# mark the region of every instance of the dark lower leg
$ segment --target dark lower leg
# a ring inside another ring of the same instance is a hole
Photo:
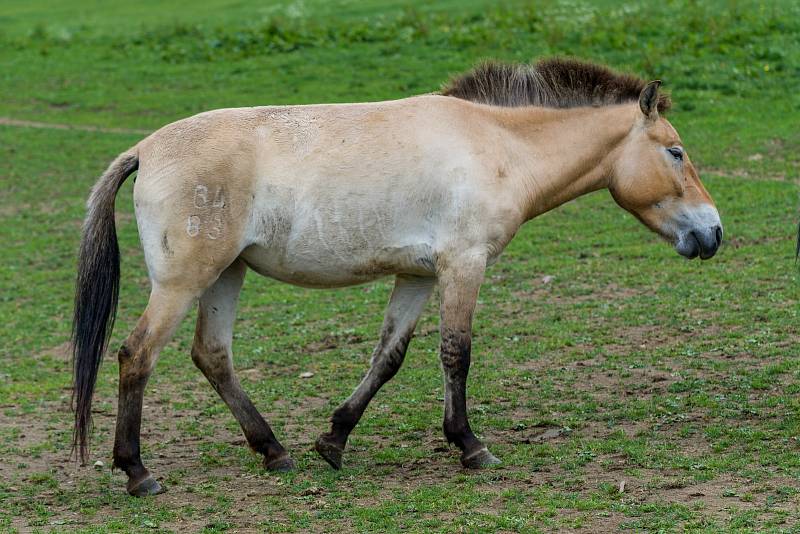
[[[446,329],[442,329],[441,351],[440,355],[445,379],[445,413],[443,425],[444,434],[449,443],[455,443],[463,452],[465,457],[485,447],[476,437],[469,426],[466,409],[466,386],[471,357],[471,338],[469,333]]]
[[[351,432],[362,416],[367,406],[379,389],[397,373],[402,364],[411,336],[410,331],[394,339],[391,331],[384,330],[381,341],[374,351],[370,369],[353,394],[341,405],[334,412],[331,419],[331,431],[323,435],[326,439],[343,449]]]
[[[206,377],[238,421],[251,448],[264,456],[264,463],[267,468],[274,470],[290,469],[293,465],[286,451],[277,440],[272,430],[260,414],[242,388],[234,372],[232,360],[232,350],[233,328],[238,300],[246,269],[244,262],[237,260],[222,272],[218,279],[200,298],[194,341],[191,353],[193,361]]]
[[[260,414],[242,388],[233,372],[230,357],[224,348],[208,349],[203,349],[197,340],[191,354],[194,361],[229,408],[239,423],[251,448],[264,456],[264,463],[268,468],[278,470],[292,468],[291,461],[284,447],[279,443],[272,430]]]
[[[128,476],[127,490],[130,494],[138,496],[160,493],[162,489],[141,462],[140,437],[143,397],[145,388],[161,349],[171,336],[193,300],[192,294],[184,291],[162,291],[154,290],[147,308],[134,330],[126,340],[118,354],[120,378],[118,408],[113,456],[115,466],[123,470]]]
[[[382,386],[397,373],[402,364],[417,321],[432,290],[435,280],[431,278],[423,278],[398,276],[384,319],[380,340],[373,353],[369,371],[349,398],[336,409],[331,419],[331,430],[318,438],[315,445],[317,451],[330,465],[337,469],[341,467],[342,453],[351,432],[362,416],[369,403]]]
[[[123,470],[128,476],[127,490],[130,494],[139,495],[158,493],[161,489],[144,466],[141,459],[140,446],[140,436],[143,396],[145,387],[150,374],[149,365],[141,366],[142,361],[149,361],[149,355],[140,350],[138,354],[131,351],[133,344],[128,340],[119,351],[120,374],[118,408],[113,457],[114,466]]]

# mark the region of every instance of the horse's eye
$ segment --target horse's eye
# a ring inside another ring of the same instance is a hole
[[[681,147],[672,147],[667,149],[669,153],[673,156],[674,159],[678,161],[682,161],[683,159],[683,151]]]

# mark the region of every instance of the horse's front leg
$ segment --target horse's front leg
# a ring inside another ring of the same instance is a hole
[[[466,399],[466,387],[471,357],[471,332],[472,318],[485,268],[485,259],[479,256],[464,259],[457,262],[448,262],[449,266],[440,273],[439,278],[441,297],[441,321],[440,325],[441,341],[440,355],[444,377],[445,393],[445,404],[443,430],[448,443],[455,443],[462,451],[461,462],[464,467],[475,468],[501,463],[474,434],[470,427],[467,416]]]

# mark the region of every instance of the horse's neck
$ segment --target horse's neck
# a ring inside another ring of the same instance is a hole
[[[504,120],[514,139],[512,152],[515,160],[522,163],[516,177],[521,198],[525,204],[523,211],[529,219],[552,209],[579,196],[606,187],[621,143],[632,128],[639,105],[633,104],[593,108],[555,109],[527,108],[514,108],[506,110]]]

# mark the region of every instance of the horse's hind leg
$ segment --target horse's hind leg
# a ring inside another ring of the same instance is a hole
[[[232,361],[232,333],[238,299],[246,270],[244,263],[237,259],[200,298],[195,337],[191,354],[194,362],[207,378],[213,387],[228,406],[239,423],[251,447],[264,456],[264,464],[267,469],[278,471],[285,471],[294,467],[293,462],[286,451],[277,440],[269,426],[259,413],[243,390],[234,372]]]
[[[113,452],[114,466],[123,470],[128,475],[127,490],[131,495],[140,496],[160,493],[162,488],[143,465],[140,453],[140,430],[144,389],[162,348],[169,341],[178,325],[195,299],[195,293],[185,289],[172,289],[154,284],[148,305],[133,331],[123,344],[118,354],[120,379],[115,440]]]
[[[316,451],[335,469],[341,469],[342,454],[350,433],[360,419],[368,404],[380,388],[384,384],[396,374],[402,363],[413,331],[436,282],[435,278],[397,276],[394,289],[386,310],[379,343],[374,350],[369,371],[349,398],[336,409],[331,419],[331,430],[318,438],[315,444]]]

